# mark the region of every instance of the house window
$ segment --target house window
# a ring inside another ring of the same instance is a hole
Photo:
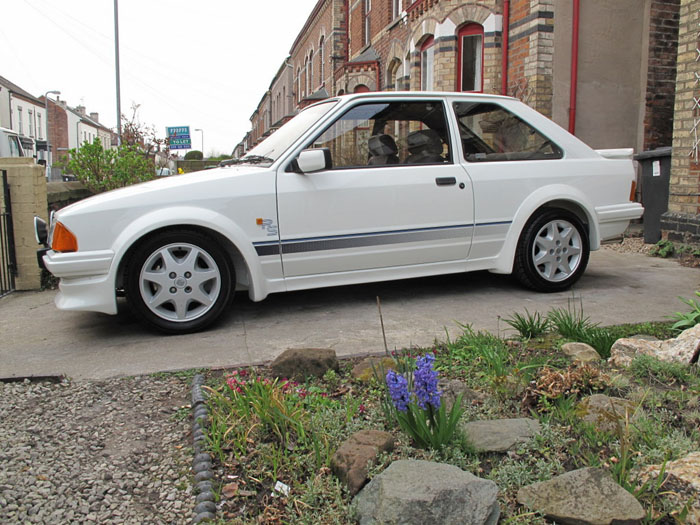
[[[38,123],[37,130],[38,139],[43,141],[42,132],[42,117],[41,113],[38,113],[37,116]]]
[[[17,109],[18,115],[18,133],[23,136],[23,116],[22,107],[18,105]]]
[[[369,45],[371,40],[370,35],[370,18],[371,4],[371,0],[365,0],[365,19],[364,44],[365,46]]]
[[[400,17],[402,12],[402,0],[392,0],[392,20],[394,20]]]
[[[479,92],[483,91],[483,26],[475,23],[470,23],[461,28],[458,33],[458,59],[457,63],[458,69],[458,91],[466,91]]]
[[[421,90],[426,91],[434,90],[434,62],[435,42],[433,36],[427,38],[421,47]]]
[[[314,81],[313,58],[313,50],[311,50],[309,54],[308,66],[309,68],[309,78],[308,93],[311,94],[314,92]]]
[[[319,44],[319,53],[318,51],[319,58],[319,76],[320,74],[319,83],[323,86],[325,77],[324,64],[324,37],[321,37]]]
[[[34,114],[32,110],[28,110],[28,123],[29,135],[30,137],[34,137]]]

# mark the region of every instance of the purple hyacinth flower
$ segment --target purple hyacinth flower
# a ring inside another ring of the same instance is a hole
[[[396,409],[402,412],[406,412],[409,403],[408,382],[402,375],[398,374],[393,370],[388,370],[386,377],[386,382],[394,405]]]

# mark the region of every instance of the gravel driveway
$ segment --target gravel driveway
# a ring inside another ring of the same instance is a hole
[[[192,520],[194,501],[191,491],[191,426],[190,411],[181,407],[190,401],[188,381],[172,375],[124,378],[95,382],[29,383],[0,383],[0,523],[64,523],[135,524],[186,523]]]

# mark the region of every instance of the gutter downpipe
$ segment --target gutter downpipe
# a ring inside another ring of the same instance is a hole
[[[508,57],[509,35],[510,0],[504,0],[502,27],[502,60],[501,83],[501,95],[507,95],[508,71]]]
[[[578,56],[579,34],[580,12],[580,0],[573,0],[573,7],[572,47],[571,66],[570,93],[569,123],[568,130],[571,134],[575,134],[576,118],[577,79],[578,75]]]

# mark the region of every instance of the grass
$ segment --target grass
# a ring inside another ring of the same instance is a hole
[[[338,371],[298,384],[283,383],[265,375],[266,369],[238,370],[233,376],[208,378],[210,421],[206,439],[228,486],[225,494],[219,486],[220,524],[278,523],[348,524],[351,497],[329,469],[333,453],[346,438],[362,428],[391,431],[398,443],[394,451],[381,456],[369,475],[376,475],[396,459],[425,459],[453,464],[480,477],[493,480],[500,487],[501,523],[546,523],[543,517],[520,506],[515,499],[519,487],[575,469],[590,466],[606,469],[644,505],[648,523],[671,523],[682,517],[686,501],[653,480],[643,485],[635,476],[640,467],[672,461],[700,447],[700,376],[697,369],[641,356],[636,358],[629,369],[619,372],[604,364],[575,366],[558,350],[563,342],[583,336],[605,348],[614,339],[642,333],[662,338],[672,335],[671,323],[645,323],[601,328],[591,322],[578,307],[547,314],[548,332],[531,333],[516,343],[463,324],[461,336],[425,349],[413,349],[397,352],[398,359],[407,366],[420,354],[435,352],[435,368],[443,378],[458,379],[485,396],[480,400],[466,405],[461,421],[529,416],[540,421],[541,431],[537,437],[506,454],[477,454],[461,431],[442,449],[422,451],[382,410],[383,385],[373,379],[368,383],[353,381],[349,374],[352,363],[347,363]],[[601,432],[579,418],[579,401],[589,394],[598,392],[627,398],[635,404],[637,417],[621,424],[612,432]],[[543,324],[544,317],[525,312],[521,329]],[[291,487],[287,497],[273,491],[277,480]]]

